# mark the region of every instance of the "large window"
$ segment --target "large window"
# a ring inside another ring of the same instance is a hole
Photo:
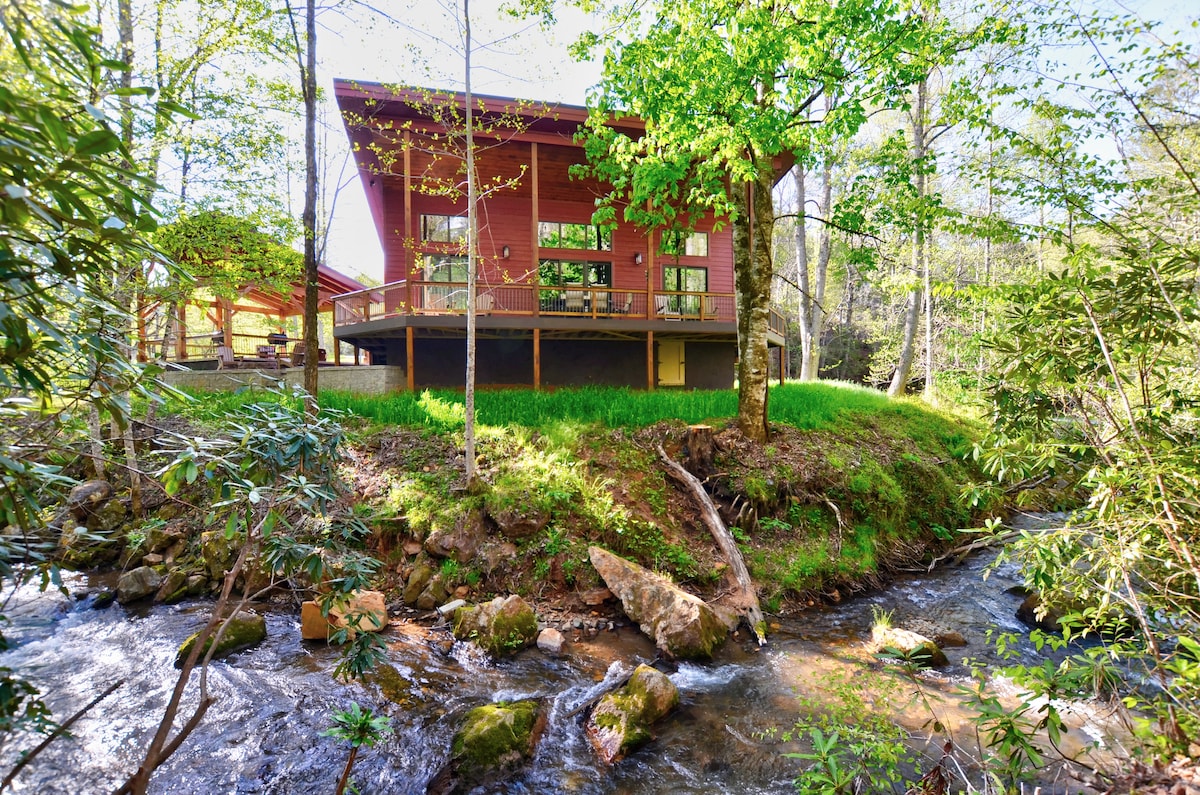
[[[468,279],[468,261],[466,256],[438,255],[423,255],[424,278],[427,282],[448,283],[444,286],[427,284],[423,288],[422,306],[426,311],[462,310],[466,309],[467,293],[465,285]]]
[[[674,267],[664,266],[663,271],[663,291],[676,292],[699,293],[708,292],[707,268],[687,267]],[[701,295],[672,295],[663,297],[668,300],[663,308],[672,313],[686,315],[699,315],[701,306]]]
[[[612,247],[612,231],[590,224],[540,221],[538,225],[539,246],[551,248],[610,251]]]
[[[539,283],[544,286],[585,286],[606,287],[611,285],[611,263],[607,262],[560,260],[556,259],[542,259],[539,264]]]
[[[438,215],[421,215],[421,240],[429,242],[462,244],[466,243],[468,228],[468,218],[464,216]]]
[[[709,252],[708,243],[708,234],[704,232],[694,232],[688,233],[681,231],[669,231],[662,234],[660,246],[660,252],[667,255],[680,256],[692,256],[707,257]]]
[[[439,282],[461,282],[465,283],[468,279],[468,268],[467,257],[463,256],[435,255],[424,255],[423,260],[425,280]]]
[[[663,267],[663,289],[667,291],[690,292],[706,292],[708,288],[707,269],[695,267],[668,267]]]

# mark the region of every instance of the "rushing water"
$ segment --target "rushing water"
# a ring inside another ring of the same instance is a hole
[[[983,635],[989,630],[1022,632],[1013,614],[1021,598],[1008,590],[1018,584],[1013,570],[1001,568],[984,581],[985,557],[958,566],[899,580],[881,592],[783,620],[765,648],[730,643],[710,665],[682,664],[671,677],[681,691],[681,707],[656,727],[656,741],[616,766],[600,765],[583,734],[582,717],[569,714],[612,679],[654,656],[650,642],[631,629],[607,632],[591,643],[569,644],[566,658],[555,661],[532,649],[500,664],[490,663],[461,644],[451,646],[441,633],[408,624],[392,630],[388,659],[399,675],[387,696],[374,684],[341,684],[331,678],[337,650],[300,641],[296,610],[268,610],[268,640],[258,647],[211,665],[210,687],[219,697],[200,727],[155,776],[152,793],[331,793],[347,754],[345,745],[321,735],[332,711],[355,701],[392,716],[395,733],[388,741],[360,755],[354,774],[363,793],[420,793],[446,762],[452,734],[466,710],[485,702],[538,696],[550,706],[549,725],[532,763],[502,791],[517,793],[789,793],[799,764],[781,754],[793,749],[770,731],[789,728],[798,716],[794,690],[825,671],[839,669],[869,687],[882,674],[864,650],[874,608],[923,615],[959,630],[970,641],[963,654],[994,664]],[[124,685],[74,726],[72,738],[57,741],[19,775],[14,792],[74,795],[109,792],[136,768],[177,677],[172,662],[179,643],[202,624],[211,605],[199,602],[129,611],[118,606],[103,611],[57,594],[34,594],[31,589],[10,603],[8,637],[19,645],[0,656],[0,663],[36,680],[59,719],[68,716],[116,680]],[[956,665],[923,680],[930,693],[946,692],[969,678],[965,666]],[[953,703],[939,706],[953,722]],[[83,588],[80,577],[68,587]]]

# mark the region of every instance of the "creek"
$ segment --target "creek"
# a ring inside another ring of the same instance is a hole
[[[953,661],[969,656],[991,667],[1000,664],[985,636],[989,630],[1026,633],[1013,614],[1020,601],[1017,572],[1008,564],[982,577],[992,555],[982,555],[931,573],[899,577],[883,590],[779,620],[765,647],[731,641],[710,664],[681,664],[671,677],[681,692],[681,707],[656,727],[656,740],[614,767],[599,764],[583,733],[582,717],[568,714],[633,665],[654,658],[653,645],[632,628],[600,633],[594,640],[568,644],[568,654],[557,661],[532,648],[505,662],[491,663],[464,644],[450,645],[441,632],[406,623],[389,631],[388,659],[396,674],[386,685],[338,683],[331,677],[338,651],[299,640],[298,609],[267,608],[269,639],[260,646],[211,665],[210,686],[219,698],[197,731],[154,777],[152,793],[332,793],[348,750],[344,744],[321,735],[334,711],[354,701],[391,716],[395,733],[383,743],[360,754],[354,775],[363,793],[420,793],[446,762],[452,735],[466,710],[488,701],[538,697],[549,703],[549,723],[533,762],[501,791],[515,793],[788,793],[802,762],[782,756],[801,747],[781,738],[798,717],[797,691],[837,698],[821,681],[832,670],[869,691],[888,676],[865,650],[875,610],[923,616],[962,632],[970,645],[948,651]],[[111,792],[138,764],[176,679],[173,658],[179,643],[206,620],[210,603],[94,610],[89,602],[27,588],[9,602],[6,634],[16,647],[0,655],[0,663],[36,681],[57,718],[64,719],[116,680],[125,684],[73,726],[72,737],[56,741],[19,775],[12,792],[78,795]],[[939,720],[967,731],[951,691],[970,681],[969,669],[958,661],[948,669],[921,675],[922,687],[936,700]],[[1081,739],[1102,731],[1099,715],[1080,715]],[[916,709],[907,719],[918,738],[929,713]],[[1015,649],[1025,663],[1037,660],[1036,651],[1024,641]],[[85,590],[98,584],[73,574],[67,589]],[[0,765],[8,769],[14,749],[4,747]],[[993,678],[992,688],[1004,689],[1004,680]]]

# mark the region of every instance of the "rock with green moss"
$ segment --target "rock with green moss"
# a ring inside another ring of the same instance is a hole
[[[256,645],[265,639],[267,634],[265,617],[244,610],[235,615],[226,628],[213,654],[213,659],[221,658]],[[179,648],[175,661],[175,667],[182,667],[183,662],[190,653],[201,633],[197,632],[184,641]],[[211,636],[201,650],[201,659],[211,645]]]
[[[210,530],[201,534],[201,557],[210,579],[215,580],[220,580],[233,564],[236,558],[236,550],[233,540],[226,538],[224,531],[220,530]]]
[[[169,570],[162,582],[155,596],[155,601],[164,602],[168,604],[173,604],[180,601],[188,596],[188,590],[187,585],[188,573],[177,567]]]
[[[163,577],[159,572],[148,566],[142,566],[120,575],[117,586],[117,600],[122,604],[128,604],[153,595],[161,585]]]
[[[600,699],[588,720],[587,734],[597,752],[606,763],[613,764],[652,739],[651,726],[677,706],[679,699],[678,689],[664,674],[644,664],[638,667],[624,686]]]
[[[451,764],[458,791],[467,791],[481,785],[495,784],[517,769],[532,757],[546,721],[541,705],[535,699],[511,703],[500,702],[477,707],[468,713],[462,726],[453,739],[451,754]]]
[[[939,646],[932,640],[915,632],[889,625],[885,622],[877,622],[872,628],[872,637],[870,646],[872,653],[897,654],[921,667],[940,667],[948,665],[948,658]]]
[[[455,638],[472,641],[496,658],[511,654],[535,643],[538,632],[536,613],[520,596],[512,595],[507,597],[497,597],[488,603],[459,609],[454,615],[452,628]]]
[[[706,659],[727,639],[728,627],[705,602],[651,571],[598,547],[589,547],[590,560],[610,591],[619,599],[625,612],[668,656],[683,659]]]
[[[427,561],[422,561],[415,565],[407,581],[402,597],[405,604],[411,606],[415,606],[419,598],[436,572],[432,566],[428,565]]]

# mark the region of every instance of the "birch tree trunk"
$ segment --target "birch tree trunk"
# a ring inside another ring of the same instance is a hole
[[[832,167],[828,156],[822,169],[821,206],[826,221],[820,230],[816,270],[813,276],[813,290],[807,335],[810,340],[808,357],[802,366],[802,380],[818,380],[819,372],[822,351],[821,342],[826,314],[824,306],[828,270],[831,258],[831,247],[832,229],[829,222],[832,215]]]
[[[917,206],[914,210],[911,259],[912,275],[916,283],[909,292],[902,345],[896,370],[888,390],[888,396],[895,397],[905,394],[915,353],[915,340],[920,323],[923,300],[922,278],[929,278],[924,269],[924,212],[922,204],[925,192],[925,180],[923,160],[925,155],[925,94],[926,84],[923,80],[918,84],[916,102],[911,112],[912,130],[912,152],[916,201]]]
[[[805,210],[807,202],[806,183],[807,172],[798,163],[792,170],[797,195],[798,215],[795,232],[796,260],[796,282],[798,287],[797,316],[801,346],[801,363],[800,380],[811,380],[807,367],[811,357],[812,339],[810,335],[810,315],[812,307],[812,295],[809,274],[807,246],[806,214]]]
[[[465,131],[468,221],[467,256],[467,309],[464,437],[465,443],[465,481],[468,489],[474,488],[476,479],[475,430],[476,331],[477,311],[476,295],[477,283],[477,248],[478,232],[477,191],[475,161],[471,73],[471,34],[469,0],[463,0],[465,88]]]

